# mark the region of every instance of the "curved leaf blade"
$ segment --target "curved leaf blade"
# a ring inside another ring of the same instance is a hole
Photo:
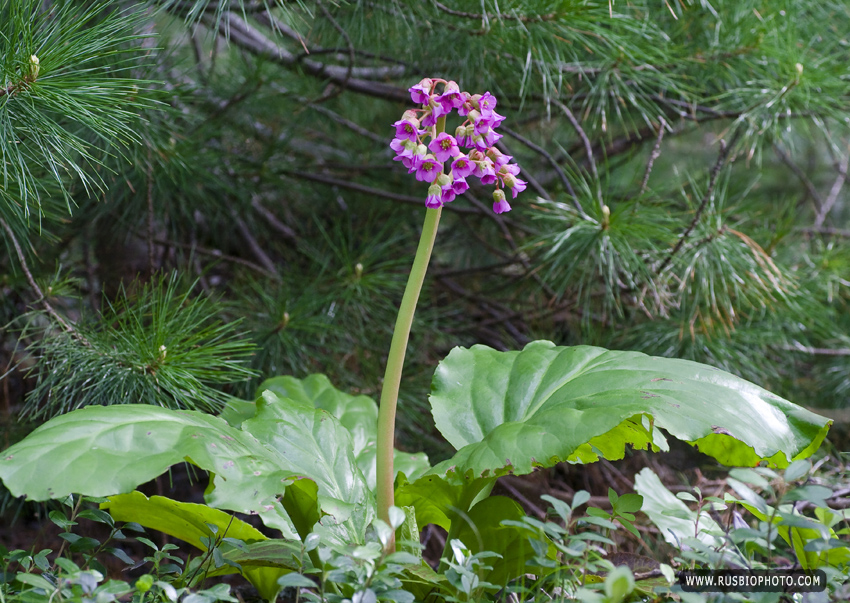
[[[262,383],[258,389],[258,398],[267,390],[273,392],[282,398],[287,398],[328,412],[339,420],[340,424],[348,430],[351,437],[355,459],[372,492],[376,487],[376,460],[378,407],[374,400],[364,395],[355,396],[336,389],[325,375],[313,374],[303,379],[287,376],[281,376],[268,379]],[[411,479],[415,479],[427,472],[431,468],[427,455],[421,452],[411,453],[395,450],[394,455],[394,465],[395,473],[403,472]]]
[[[242,423],[243,429],[255,437],[279,458],[279,465],[296,474],[307,477],[317,483],[318,501],[322,512],[330,517],[321,518],[320,524],[331,531],[341,542],[360,543],[364,541],[366,528],[375,516],[375,499],[355,461],[349,432],[329,411],[314,408],[310,403],[281,397],[270,390],[265,390],[258,401],[257,416]]]
[[[266,552],[255,547],[242,551],[225,543],[221,544],[224,557],[242,565],[245,577],[255,586],[262,597],[271,601],[275,600],[279,590],[277,580],[288,571],[299,570],[300,566],[291,555],[300,556],[300,545],[278,540],[271,541],[254,527],[227,513],[201,504],[185,503],[158,496],[148,497],[137,491],[110,497],[108,502],[101,504],[101,509],[107,509],[116,521],[137,522],[144,527],[159,531],[188,543],[205,552],[207,547],[201,539],[215,536],[206,524],[215,525],[218,529],[217,536],[239,539],[249,544],[266,541],[275,543],[273,549],[277,556],[266,560]]]
[[[618,352],[590,346],[558,347],[548,341],[537,341],[518,352],[500,352],[484,346],[454,349],[436,370],[430,399],[437,427],[460,452],[438,469],[478,475],[492,474],[510,467],[514,473],[528,473],[536,466],[550,466],[562,461],[594,462],[600,455],[610,459],[622,458],[626,445],[663,447],[664,441],[657,427],[713,456],[726,465],[753,466],[761,460],[782,467],[815,451],[832,423],[757,386],[718,369],[685,360],[652,357],[636,352]]]
[[[227,424],[224,420],[196,411],[175,411],[147,405],[123,405],[106,407],[88,407],[54,418],[0,455],[0,478],[15,496],[25,495],[34,500],[62,498],[74,492],[92,496],[107,496],[125,493],[165,472],[172,465],[186,461],[214,474],[216,506],[245,513],[266,513],[279,506],[275,496],[282,494],[295,473],[280,468],[274,456],[250,435]]]

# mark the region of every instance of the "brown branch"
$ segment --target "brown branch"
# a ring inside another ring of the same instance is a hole
[[[773,147],[775,152],[782,162],[786,164],[802,183],[805,187],[810,196],[814,199],[818,207],[823,207],[824,203],[822,198],[817,190],[811,181],[803,171],[782,148],[779,144],[774,143]]]
[[[349,75],[349,69],[333,65],[329,65],[310,59],[299,61],[295,55],[272,41],[261,32],[234,13],[230,12],[216,24],[211,18],[205,17],[205,22],[216,27],[236,45],[252,53],[267,57],[278,64],[292,69],[299,68],[309,75],[330,81],[352,91],[393,101],[409,101],[409,94],[405,89],[376,80],[403,77],[408,70],[400,66],[380,67],[353,67]]]
[[[253,262],[238,257],[225,254],[219,250],[206,248],[192,244],[181,243],[174,241],[159,239],[155,239],[155,244],[190,250],[201,254],[217,258],[225,261],[242,265],[258,272],[276,281],[280,281],[282,277],[274,272],[270,272],[261,266]]]
[[[850,148],[848,148],[848,152],[839,168],[839,174],[834,183],[827,197],[824,202],[820,207],[814,223],[814,228],[821,228],[827,216],[834,206],[843,187],[847,178],[848,166],[850,166]]]
[[[67,333],[71,334],[85,345],[90,345],[85,338],[80,335],[52,306],[35,280],[29,269],[25,256],[20,245],[11,228],[4,219],[0,216],[0,225],[6,232],[11,241],[14,248],[22,269],[31,288],[38,297],[36,301],[44,307],[47,313],[57,321]]]
[[[355,59],[355,49],[352,40],[347,32],[336,20],[321,0],[316,1],[323,14],[342,37],[347,45],[348,55],[348,62],[344,79],[335,90],[323,95],[314,101],[316,103],[323,102],[337,95],[344,89],[351,78],[352,71],[354,67]]]
[[[379,197],[424,207],[424,195],[422,198],[399,194],[375,188],[320,174],[285,170],[280,170],[282,173],[295,178],[300,178],[334,186],[350,189]],[[460,207],[450,204],[444,206],[445,210],[452,211],[461,214],[469,214],[480,215],[482,212],[476,209],[470,208]]]
[[[596,164],[593,153],[592,146],[589,139],[578,121],[568,106],[561,102],[553,99],[553,101],[566,115],[581,139],[585,149],[593,178],[596,184],[597,192],[597,199],[601,209],[605,206],[602,195],[601,186]]]
[[[557,18],[558,14],[554,12],[549,14],[531,16],[496,13],[495,18],[506,20],[513,20],[525,23],[542,22],[551,21]],[[463,18],[478,20],[489,20],[490,16],[486,13],[482,14],[459,11],[450,8],[442,4],[436,0],[433,1],[434,5],[441,11],[451,15]]]
[[[663,116],[659,116],[660,122],[656,141],[649,158],[639,192],[639,196],[644,194],[647,188],[651,172],[655,161],[660,155],[660,148],[666,126],[666,122]]]
[[[813,227],[803,227],[795,230],[809,234],[822,234],[846,238],[850,238],[850,230],[827,227],[811,228]]]
[[[580,204],[577,196],[563,169],[553,156],[540,146],[525,138],[519,134],[504,126],[500,126],[501,130],[527,147],[544,157],[553,167],[565,188],[572,198],[575,206],[579,214],[584,218],[588,218]]]
[[[269,225],[286,238],[292,240],[297,240],[297,236],[294,230],[283,222],[272,212],[262,204],[257,196],[252,199],[251,206],[266,220]]]
[[[822,348],[798,345],[783,345],[780,349],[787,351],[791,351],[804,353],[812,355],[833,356],[850,356],[850,348]]]
[[[273,262],[253,235],[247,225],[238,214],[235,209],[231,208],[230,212],[239,232],[244,240],[247,244],[254,256],[265,269],[270,273],[276,273],[276,268],[275,263]]]
[[[731,149],[737,139],[737,133],[729,146],[722,138],[720,141],[720,150],[717,161],[711,170],[708,187],[704,195],[690,224],[681,235],[675,246],[668,255],[657,270],[657,274],[660,274],[670,263],[675,254],[679,251],[698,222],[709,200],[713,194],[717,179],[720,172],[725,163]]]
[[[149,146],[147,152],[148,165],[147,166],[147,180],[146,184],[147,188],[146,194],[147,206],[147,236],[149,276],[152,278],[156,269],[155,260],[154,237],[154,219],[155,215],[154,211],[153,194],[153,168],[152,153]]]

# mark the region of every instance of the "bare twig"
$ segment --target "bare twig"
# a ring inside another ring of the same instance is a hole
[[[404,67],[398,66],[366,67],[354,67],[350,69],[334,65],[328,65],[311,59],[299,60],[294,54],[273,42],[261,32],[234,13],[229,12],[217,24],[209,17],[204,17],[205,23],[217,27],[222,33],[229,34],[229,39],[238,46],[255,54],[269,57],[272,61],[289,68],[300,67],[306,73],[312,76],[330,81],[352,91],[380,98],[397,101],[409,101],[409,95],[405,89],[378,80],[403,77],[407,71]]]
[[[819,208],[818,213],[814,222],[814,228],[821,228],[827,216],[834,206],[843,187],[847,177],[848,167],[850,164],[850,148],[848,148],[848,152],[845,156],[839,168],[839,174],[834,183],[827,197]]]
[[[660,124],[659,122],[658,135],[656,141],[649,158],[639,192],[639,196],[644,194],[647,188],[651,172],[655,161],[660,155],[660,149],[666,126],[666,122],[663,116],[659,116]]]
[[[253,255],[266,270],[271,273],[276,273],[276,268],[275,264],[265,252],[262,247],[253,235],[247,225],[238,214],[235,209],[231,208],[231,215],[242,237],[248,245]]]
[[[268,224],[286,238],[292,240],[297,240],[297,236],[294,230],[283,222],[272,212],[261,203],[259,198],[256,195],[252,200],[251,206],[268,222]]]
[[[558,14],[554,12],[541,15],[534,15],[530,16],[522,15],[517,15],[500,12],[494,15],[497,19],[508,20],[514,20],[524,23],[541,22],[550,21],[556,19]],[[476,20],[489,20],[490,15],[460,11],[455,10],[448,7],[435,0],[433,2],[436,7],[443,12],[458,17]]]
[[[65,331],[74,336],[84,344],[89,345],[87,341],[54,309],[35,280],[30,271],[24,254],[20,245],[11,228],[4,219],[0,216],[0,224],[7,234],[13,245],[23,271],[31,288],[38,298],[37,301],[44,307],[48,314],[56,320],[62,327]]]
[[[156,244],[189,250],[201,254],[217,258],[221,260],[242,265],[258,272],[276,281],[280,281],[281,277],[274,272],[270,272],[261,266],[253,262],[238,257],[225,254],[219,250],[206,248],[196,245],[161,239],[155,239]]]
[[[147,168],[146,196],[147,202],[147,228],[148,263],[149,275],[152,279],[156,268],[155,263],[154,232],[154,214],[153,191],[153,167],[152,152],[148,145],[147,154],[148,163]]]
[[[846,238],[850,238],[850,230],[827,227],[814,228],[810,227],[805,227],[797,229],[801,232],[812,234],[822,234]]]
[[[597,199],[601,210],[604,206],[604,202],[602,196],[601,185],[595,160],[593,154],[592,144],[578,121],[567,105],[557,100],[552,100],[566,115],[578,134],[584,146],[593,178],[596,184],[597,192]]]
[[[730,150],[737,140],[737,133],[729,146],[722,138],[720,141],[720,151],[717,160],[710,173],[709,184],[704,195],[690,224],[681,235],[675,246],[667,256],[658,269],[656,273],[660,274],[670,263],[674,255],[679,251],[698,222],[709,200],[713,194],[718,176],[727,159]]]
[[[550,153],[541,147],[517,133],[504,126],[500,126],[501,130],[525,146],[539,154],[547,160],[553,168],[559,177],[566,190],[573,199],[575,207],[581,216],[585,218],[588,217],[579,203],[577,196],[563,169]]]
[[[821,196],[811,181],[803,171],[792,159],[782,147],[775,143],[773,146],[775,152],[782,162],[786,164],[802,183],[805,187],[810,196],[814,199],[818,207],[823,207],[824,203]]]
[[[323,14],[342,37],[347,45],[348,53],[348,61],[346,73],[344,79],[335,90],[327,94],[324,94],[313,102],[317,103],[323,102],[339,94],[345,88],[350,80],[355,61],[355,48],[349,35],[345,29],[339,24],[321,0],[316,0],[317,4],[320,8]]]
[[[551,201],[551,197],[534,176],[525,168],[523,168],[523,177],[527,180],[529,185],[537,192],[540,197]],[[513,155],[505,144],[501,140],[495,144],[498,150],[507,155],[511,156]]]
[[[780,348],[786,351],[794,351],[812,355],[833,356],[850,356],[850,348],[821,348],[799,345],[785,345]]]
[[[399,194],[359,184],[345,180],[319,174],[286,170],[279,170],[283,173],[294,178],[300,178],[357,191],[383,198],[420,206],[424,206],[424,197],[422,198]],[[444,205],[444,210],[451,211],[461,214],[473,214],[478,215],[484,212],[477,209],[456,206],[452,204]]]

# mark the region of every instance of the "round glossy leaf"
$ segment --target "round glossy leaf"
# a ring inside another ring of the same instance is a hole
[[[528,473],[536,466],[551,466],[561,461],[591,462],[602,456],[610,459],[621,458],[626,447],[665,447],[659,427],[728,465],[752,466],[763,460],[774,466],[786,467],[792,460],[810,455],[824,438],[831,421],[795,405],[755,385],[716,368],[689,361],[648,356],[641,353],[610,351],[592,346],[558,347],[548,341],[537,341],[518,352],[502,352],[483,346],[454,349],[438,367],[432,384],[431,405],[438,429],[460,452],[433,471],[472,472],[476,475],[493,474],[509,468],[516,473]]]

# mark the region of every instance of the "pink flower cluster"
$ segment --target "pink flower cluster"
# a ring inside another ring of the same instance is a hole
[[[514,200],[526,187],[526,182],[518,178],[519,166],[510,162],[512,157],[501,153],[494,145],[503,136],[495,131],[505,118],[494,111],[498,100],[489,93],[472,95],[461,91],[454,81],[426,78],[409,89],[413,101],[423,107],[405,111],[401,119],[393,124],[396,130],[395,137],[390,146],[396,153],[395,160],[401,162],[418,180],[430,183],[426,200],[427,208],[438,208],[452,201],[469,188],[466,178],[472,176],[479,178],[483,185],[495,184],[493,211],[499,214],[511,210],[503,188],[509,189]],[[443,132],[437,134],[437,122],[455,110],[466,119],[455,131],[454,136]],[[436,93],[437,84],[442,84],[442,93]],[[426,137],[432,138],[426,147]]]

